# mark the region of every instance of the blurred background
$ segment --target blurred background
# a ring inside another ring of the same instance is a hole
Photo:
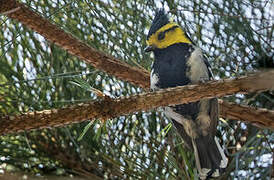
[[[153,59],[152,54],[144,54],[146,36],[156,10],[163,7],[174,21],[178,23],[187,31],[194,42],[203,50],[212,66],[213,72],[216,79],[234,77],[267,68],[273,68],[274,38],[273,40],[274,5],[273,1],[253,0],[217,0],[213,1],[203,0],[148,1],[144,0],[125,1],[111,0],[92,1],[88,0],[81,1],[71,0],[22,0],[28,7],[58,26],[93,47],[122,60],[133,66],[149,70]],[[116,118],[103,123],[98,120],[88,121],[59,128],[45,129],[0,136],[0,178],[29,179],[54,179],[58,178],[87,179],[198,179],[193,153],[186,148],[174,128],[170,128],[169,121],[161,111],[152,110],[147,112],[140,112]],[[100,99],[89,88],[95,88],[114,98],[144,92],[141,88],[111,76],[94,68],[68,53],[18,22],[0,14],[0,115],[15,114],[54,108],[58,108],[73,104]],[[274,135],[272,130],[255,128],[257,127],[238,121],[232,121],[220,118],[217,134],[225,148],[229,159],[229,165],[222,179],[271,179],[273,161]],[[224,100],[254,107],[274,109],[274,96],[272,91],[267,92],[228,96],[223,98]]]

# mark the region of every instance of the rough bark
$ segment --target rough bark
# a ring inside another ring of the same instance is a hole
[[[261,108],[250,107],[248,106],[240,105],[233,103],[226,102],[221,100],[219,100],[220,110],[220,116],[231,120],[238,120],[250,123],[261,128],[267,128],[274,129],[274,111],[272,110],[265,109]]]
[[[48,40],[58,45],[62,48],[66,50],[71,54],[76,56],[95,67],[119,78],[140,86],[144,88],[149,88],[149,74],[147,71],[130,66],[123,62],[92,48],[58,27],[20,3],[19,3],[14,0],[0,0],[0,13],[7,15],[9,17],[18,21],[42,35]],[[108,108],[108,104],[105,104],[106,101],[94,102],[84,105],[72,106],[72,107],[55,110],[35,112],[36,113],[29,113],[18,116],[14,116],[0,117],[0,134],[24,130],[55,126],[60,126],[64,124],[83,121],[90,118],[99,118],[114,117],[136,111],[149,109],[158,106],[145,106],[141,108],[133,107],[137,104],[128,105],[128,104],[123,105],[124,100],[121,99],[121,107],[119,107],[115,107],[120,109],[125,108],[124,111],[120,110],[119,112],[110,112],[110,108]],[[221,111],[221,116],[228,118],[255,122],[259,125],[261,123],[266,126],[270,125],[273,129],[272,121],[264,120],[267,118],[271,120],[272,116],[272,112],[271,110],[268,117],[267,113],[255,113],[253,117],[247,115],[248,113],[252,114],[253,110],[246,107],[240,111],[240,106],[231,107],[235,104],[220,103]],[[243,89],[237,89],[235,85],[235,92],[243,91],[243,90],[252,91],[253,86],[260,86],[251,83]],[[189,93],[189,100],[185,96],[186,101],[184,102],[192,101],[194,91]],[[214,94],[209,97],[212,97],[217,95],[220,96],[227,94],[231,94],[231,91],[223,94]],[[116,106],[118,105],[119,100],[111,101]],[[175,104],[175,102],[170,101],[170,104]],[[89,111],[82,113],[87,108]],[[261,122],[261,120],[266,121],[266,123]],[[128,107],[133,108],[131,111]],[[165,98],[161,101],[165,102]],[[257,123],[256,119],[260,119]],[[142,99],[139,100],[141,103]]]
[[[114,100],[109,98],[84,104],[74,105],[66,108],[47,110],[36,112],[30,112],[25,114],[14,116],[4,116],[0,117],[0,134],[4,134],[26,130],[51,127],[62,126],[66,124],[75,123],[91,119],[98,119],[105,120],[127,114],[144,110],[144,111],[162,106],[172,105],[193,102],[205,98],[219,97],[236,93],[243,93],[263,91],[265,90],[274,89],[274,83],[273,79],[274,75],[274,70],[268,72],[258,73],[254,75],[246,76],[235,79],[229,79],[218,81],[214,81],[198,85],[191,85],[166,89],[117,99]],[[249,108],[242,106],[231,107],[230,104],[225,103],[221,103],[221,116],[230,118],[243,120],[264,127],[274,129],[274,115],[273,111],[263,112],[265,110],[258,110],[252,109],[250,112]],[[233,108],[233,112],[229,109]],[[249,119],[245,119],[246,116]]]
[[[81,41],[69,33],[66,32],[59,27],[53,24],[35,12],[34,12],[27,7],[25,5],[14,0],[0,0],[0,13],[4,14],[11,18],[16,20],[23,24],[27,27],[37,32],[43,36],[48,40],[54,43],[62,48],[66,50],[71,54],[76,56],[83,60],[87,63],[90,64],[96,68],[106,72],[107,73],[121,79],[138,85],[141,87],[145,88],[149,87],[149,72],[145,70],[135,67],[130,66],[126,63],[108,55],[93,48]]]

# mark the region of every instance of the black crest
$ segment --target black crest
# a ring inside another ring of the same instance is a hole
[[[162,9],[158,10],[155,16],[149,31],[148,36],[147,34],[147,39],[149,39],[149,37],[159,29],[165,25],[169,23],[169,20],[167,15],[164,10],[165,9]]]

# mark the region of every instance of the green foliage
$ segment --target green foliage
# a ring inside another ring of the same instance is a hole
[[[61,175],[78,175],[89,178],[93,177],[109,179],[175,179],[179,177],[191,179],[197,179],[197,172],[195,168],[193,154],[186,148],[174,129],[170,127],[169,122],[160,111],[152,111],[133,114],[116,118],[102,125],[98,120],[93,123],[86,122],[59,128],[39,130],[0,137],[0,170],[9,168],[44,175],[54,174]],[[17,114],[30,111],[62,107],[66,105],[97,99],[94,88],[112,97],[118,97],[140,93],[141,89],[97,70],[69,54],[61,48],[49,42],[38,34],[26,28],[20,23],[1,15],[0,47],[0,114]],[[189,1],[168,1],[163,1],[165,8],[170,10],[170,15],[188,31],[196,44],[202,48],[207,55],[217,79],[236,76],[253,71],[261,64],[268,65],[273,56],[273,16],[270,11],[273,6],[273,2],[250,0]],[[28,6],[52,22],[93,47],[105,52],[126,62],[133,66],[149,69],[152,61],[151,55],[144,53],[145,39],[155,10],[163,5],[157,1],[125,1],[109,0],[103,1],[21,0]],[[253,179],[270,179],[273,150],[273,133],[268,130],[262,130],[240,122],[222,120],[219,124],[218,135],[226,146],[230,161],[225,177],[232,179],[248,178]],[[272,92],[265,92],[260,94],[238,95],[228,97],[224,99],[256,107],[273,108],[274,97]],[[159,136],[163,131],[166,136]]]

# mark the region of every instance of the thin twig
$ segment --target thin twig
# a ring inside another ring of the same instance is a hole
[[[16,8],[3,12],[1,12],[1,14],[6,15],[13,13],[19,10],[20,8],[21,7],[16,7]]]

